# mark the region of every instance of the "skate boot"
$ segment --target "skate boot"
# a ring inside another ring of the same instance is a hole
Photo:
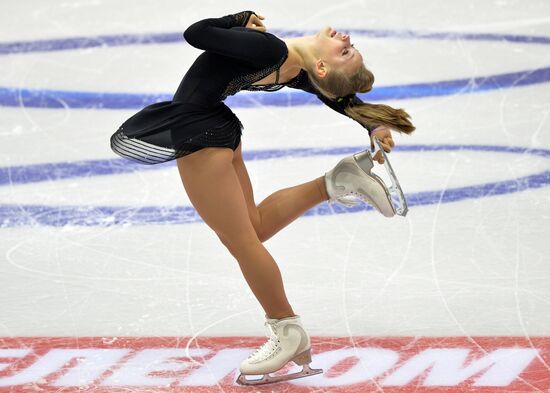
[[[285,381],[317,374],[322,373],[322,369],[312,369],[308,366],[311,361],[311,345],[309,337],[302,326],[299,316],[295,316],[281,319],[266,319],[265,325],[269,334],[269,339],[264,344],[241,363],[240,368],[241,373],[237,380],[238,383],[244,385],[257,385]],[[303,367],[302,371],[291,374],[274,376],[268,375],[281,369],[291,361]],[[247,374],[256,376],[263,375],[260,379],[246,379]]]
[[[334,202],[338,202],[350,207],[358,203],[345,198],[348,196],[354,196],[370,204],[386,217],[393,217],[396,213],[391,197],[382,179],[375,174],[371,172],[374,165],[370,154],[367,150],[344,158],[331,170],[325,174],[325,181],[327,192],[329,196],[329,203]]]

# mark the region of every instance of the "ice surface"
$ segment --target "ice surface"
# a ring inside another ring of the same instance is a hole
[[[321,206],[264,243],[281,268],[290,301],[313,335],[432,336],[550,336],[550,198],[548,193],[550,154],[550,73],[541,73],[532,84],[517,86],[535,70],[550,67],[550,4],[546,1],[460,1],[374,1],[254,2],[254,8],[265,15],[268,30],[307,32],[327,25],[353,30],[352,38],[376,76],[375,91],[384,87],[466,80],[463,90],[437,96],[389,98],[383,102],[407,109],[418,128],[413,137],[394,136],[398,147],[390,156],[404,191],[414,202],[406,218],[386,219],[371,210],[322,214]],[[61,90],[58,109],[21,105],[0,107],[0,307],[0,336],[125,336],[262,335],[263,312],[245,282],[234,259],[205,224],[196,220],[170,219],[170,215],[193,212],[173,164],[160,168],[126,167],[109,148],[109,136],[138,108],[98,109],[102,98],[91,100],[96,109],[73,107],[66,99],[69,93],[172,94],[198,51],[182,42],[112,46],[105,37],[103,46],[61,51],[36,51],[0,54],[0,98],[15,99],[27,89],[45,95]],[[278,189],[309,181],[331,169],[345,154],[292,154],[294,148],[363,149],[369,144],[364,130],[352,121],[320,105],[262,106],[248,109],[237,105],[234,109],[244,125],[243,148],[257,203]],[[8,2],[0,16],[2,49],[15,42],[161,33],[179,34],[194,21],[251,8],[249,2],[180,2],[92,1]],[[129,212],[126,221],[118,224],[105,211]],[[484,80],[495,85],[482,93],[474,90]],[[266,158],[262,151],[281,150],[281,158]],[[490,77],[518,72],[511,80]],[[274,92],[292,101],[293,91]]]

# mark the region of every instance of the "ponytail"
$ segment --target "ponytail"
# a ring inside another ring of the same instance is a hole
[[[414,125],[411,123],[409,114],[402,109],[395,109],[390,106],[382,104],[374,104],[363,102],[354,104],[354,100],[348,99],[349,104],[343,109],[347,115],[368,128],[373,129],[379,126],[385,126],[396,131],[408,134],[412,133],[415,129]],[[359,92],[364,93],[371,91],[374,81],[374,75],[363,64],[354,75],[349,76],[339,70],[333,68],[327,74],[324,79],[318,79],[313,72],[308,72],[308,77],[311,84],[322,94],[328,98],[335,100],[341,97],[352,96]]]
[[[362,124],[372,126],[385,126],[398,132],[408,134],[412,133],[415,129],[414,125],[411,123],[409,114],[402,109],[395,109],[387,105],[381,104],[374,104],[363,102],[365,103],[351,104],[344,109],[347,115]]]

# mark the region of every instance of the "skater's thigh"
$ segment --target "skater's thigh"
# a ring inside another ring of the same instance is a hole
[[[255,243],[260,242],[248,215],[247,204],[238,177],[232,164],[233,158],[233,151],[229,148],[205,148],[177,160],[177,166],[185,189],[191,202],[205,223],[217,233],[226,246],[238,246],[244,243]]]
[[[261,221],[260,214],[255,202],[253,190],[249,175],[242,156],[242,143],[240,143],[234,153],[233,162],[233,166],[237,175],[247,204],[249,217],[254,227],[260,238],[261,226]]]

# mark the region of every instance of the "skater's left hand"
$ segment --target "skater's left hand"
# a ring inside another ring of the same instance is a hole
[[[266,28],[262,21],[266,18],[262,15],[252,14],[249,19],[248,23],[245,27],[263,32],[266,32]]]
[[[392,138],[391,131],[388,127],[384,126],[380,126],[373,130],[371,137],[372,142],[374,143],[374,138],[377,138],[379,140],[382,147],[386,153],[390,153],[395,144]],[[379,151],[373,156],[373,160],[379,162],[377,163],[384,164],[384,159],[382,153]]]

